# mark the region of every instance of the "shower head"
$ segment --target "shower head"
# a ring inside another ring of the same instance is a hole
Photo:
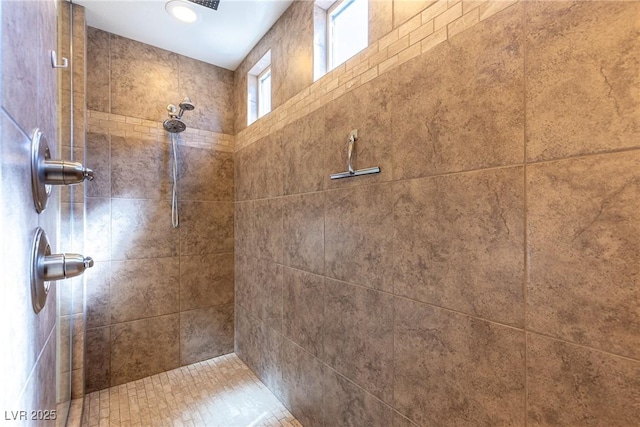
[[[172,118],[166,120],[163,122],[163,126],[165,130],[171,133],[178,133],[182,132],[186,129],[186,125],[183,121],[176,117],[170,117]]]
[[[189,97],[185,97],[180,103],[179,106],[181,110],[187,111],[191,111],[195,109],[195,105],[194,105]]]
[[[178,110],[176,106],[172,104],[169,104],[166,109],[167,109],[168,112],[170,117],[177,117],[178,115]]]

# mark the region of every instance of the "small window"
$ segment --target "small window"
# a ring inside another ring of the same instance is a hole
[[[368,46],[368,14],[369,0],[339,0],[335,1],[325,0],[316,0],[314,12],[314,80],[319,79],[322,75],[338,66]]]
[[[330,70],[341,64],[368,46],[368,0],[339,0],[327,11],[328,45],[328,65]]]
[[[271,51],[268,51],[249,71],[247,75],[247,124],[250,125],[259,118],[267,114],[271,111],[271,86]]]
[[[258,119],[271,111],[271,68],[269,65],[258,77]]]

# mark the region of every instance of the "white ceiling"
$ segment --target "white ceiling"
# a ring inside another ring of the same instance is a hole
[[[193,58],[234,71],[242,60],[289,6],[292,0],[221,0],[217,11],[192,3],[193,8],[199,13],[200,20],[193,24],[182,23],[171,16],[165,10],[166,0],[72,0],[86,8],[87,25]]]

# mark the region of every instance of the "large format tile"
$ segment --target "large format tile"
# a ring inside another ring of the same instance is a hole
[[[324,274],[324,235],[325,225],[324,221],[325,199],[325,193],[314,193],[283,198],[283,216],[284,230],[283,234],[284,258],[283,263],[289,266],[318,274]]]
[[[385,291],[393,290],[392,275],[393,213],[393,188],[389,185],[379,185],[330,191],[326,193],[325,210],[325,274],[329,277]]]
[[[235,157],[234,171],[235,193],[236,200],[243,200],[275,197],[283,194],[283,161],[282,142],[281,138],[272,138],[267,135],[238,152]]]
[[[96,261],[109,261],[111,257],[112,221],[111,215],[112,213],[111,204],[111,200],[108,198],[85,198],[86,207],[84,253],[86,256],[90,256]]]
[[[111,172],[111,136],[97,133],[88,132],[86,136],[86,166],[94,171],[94,179],[90,182],[86,184],[86,193],[87,197],[94,197],[111,198],[112,177]],[[84,161],[77,157],[77,161]]]
[[[179,312],[179,298],[180,262],[178,257],[166,258],[137,259],[112,262],[110,294],[111,322],[118,323]]]
[[[394,179],[413,178],[450,172],[521,163],[524,155],[524,128],[523,7],[518,5],[474,26],[473,31],[464,32],[398,68],[397,77],[393,82],[397,89],[391,99],[393,162]]]
[[[269,389],[281,400],[283,391],[282,380],[282,371],[281,350],[283,339],[282,335],[267,326],[262,322],[248,314],[248,312],[237,305],[235,310],[236,316],[235,325],[236,331],[235,352],[252,370]]]
[[[110,387],[111,371],[110,357],[111,349],[111,344],[110,327],[102,327],[100,328],[90,328],[86,330],[85,382],[85,391],[88,393]]]
[[[580,2],[541,2],[527,2],[527,59],[527,160],[541,160],[620,149],[639,145],[640,136],[640,76],[638,72],[640,53],[640,4],[636,2]]]
[[[285,339],[282,348],[282,359],[283,403],[305,427],[323,426],[322,408],[323,394],[322,380],[324,367],[320,361],[294,344]]]
[[[185,115],[185,119],[190,127],[221,133],[234,134],[233,111],[233,72],[207,63],[183,56],[179,56],[179,85],[183,95],[189,95],[196,108]]]
[[[246,256],[256,256],[257,252],[254,243],[256,238],[255,233],[254,220],[255,210],[253,201],[247,201],[243,202],[238,202],[234,203],[234,253]]]
[[[235,289],[237,302],[253,316],[259,319],[270,327],[281,330],[282,326],[283,284],[283,267],[270,261],[260,260],[255,258],[238,256],[236,260],[235,273]]]
[[[640,318],[637,313],[640,291],[637,286],[640,269],[640,222],[637,215],[640,210],[640,152],[634,151],[579,159],[558,161],[529,167],[527,190],[529,275],[527,295],[528,314],[527,323],[529,329],[588,346],[635,358],[640,358]]]
[[[228,305],[193,310],[180,313],[180,361],[182,365],[193,363],[233,352],[234,334],[234,310],[233,303]]]
[[[274,38],[278,41],[269,43],[272,51],[272,110],[274,110],[293,96],[304,90],[313,83],[313,53],[312,48],[314,40],[313,19],[314,2],[293,2],[289,8],[283,13],[273,28],[275,32]]]
[[[171,180],[170,173],[173,161],[168,144],[162,139],[138,138],[111,136],[111,193],[113,198],[144,199],[171,199]]]
[[[110,33],[91,27],[87,27],[87,45],[86,49],[87,53],[86,71],[87,89],[87,109],[110,113],[110,55],[104,53],[109,52],[110,38]]]
[[[522,167],[518,167],[405,181],[396,185],[394,257],[394,292],[400,295],[489,319],[522,327],[524,323],[523,281],[524,277],[524,172]]]
[[[636,425],[640,416],[640,407],[638,403],[638,392],[640,388],[640,362],[623,358],[529,333],[528,340],[527,366],[528,380],[528,425],[533,426],[629,426]]]
[[[178,54],[161,49],[126,38],[110,34],[111,113],[156,121],[166,118],[166,104],[178,102],[181,94],[176,81],[178,77]]]
[[[171,227],[171,211],[170,200],[148,200],[112,199],[111,205],[112,209],[111,222],[111,259],[115,260],[166,257],[178,256],[179,242],[178,230]]]
[[[84,273],[84,277],[86,285],[86,316],[87,328],[94,328],[109,325],[111,321],[110,304],[110,300],[109,296],[110,292],[111,264],[108,260],[107,262],[95,262],[93,267]]]
[[[234,207],[232,202],[204,202],[180,201],[180,255],[194,255],[232,252],[234,243],[233,237],[234,225]]]
[[[186,256],[180,258],[180,310],[189,310],[214,306],[226,305],[234,302],[234,257],[232,253],[219,254],[196,256]]]
[[[346,94],[325,106],[325,131],[323,136],[325,140],[324,155],[324,176],[326,188],[339,188],[392,180],[391,140],[398,137],[392,134],[391,123],[391,96],[394,83],[389,74],[386,74]],[[349,138],[352,130],[358,130],[358,137],[354,147],[353,158],[353,165],[355,169],[363,169],[377,166],[382,170],[379,174],[369,175],[336,180],[329,179],[331,174],[347,171],[347,151]]]
[[[323,360],[339,372],[372,394],[387,402],[391,402],[393,394],[393,322],[394,315],[393,297],[387,294],[332,280],[325,279],[325,301],[323,349]]]
[[[2,66],[2,106],[5,110],[26,133],[39,126],[38,119],[38,96],[38,68],[41,57],[39,49],[39,35],[38,30],[39,10],[39,2],[3,1],[1,26],[2,32],[1,42]],[[55,134],[46,133],[50,141],[55,141]]]
[[[111,385],[117,385],[175,368],[179,366],[179,313],[163,316],[112,325],[111,328]]]
[[[395,305],[395,377],[394,392],[395,408],[420,425],[450,426],[467,425],[509,425],[520,426],[525,424],[525,339],[524,332],[447,311],[417,302],[396,298]]]
[[[392,427],[394,412],[391,407],[385,404],[331,369],[325,367],[323,378],[323,414],[325,426],[356,426],[379,427]]]
[[[254,202],[254,214],[253,218],[254,236],[255,240],[253,243],[255,246],[256,256],[261,259],[270,260],[281,263],[283,258],[283,198],[259,200]]]
[[[324,110],[322,108],[286,126],[281,132],[277,132],[274,137],[282,138],[283,160],[283,174],[284,194],[291,194],[315,191],[321,191],[324,187],[324,169],[325,119]]]
[[[283,277],[283,333],[293,341],[317,357],[321,355],[322,347],[324,316],[324,277],[285,267]]]
[[[233,154],[210,149],[204,149],[185,146],[179,146],[179,199],[184,200],[211,201],[233,201],[234,172],[233,167]]]

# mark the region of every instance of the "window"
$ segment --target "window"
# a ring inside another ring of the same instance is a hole
[[[259,118],[267,114],[271,111],[271,51],[268,51],[249,71],[247,75],[247,124],[250,125]]]
[[[340,0],[333,5],[327,12],[328,46],[328,69],[330,70],[341,64],[368,46],[368,0]]]
[[[314,12],[314,80],[318,79],[327,72],[335,68],[368,46],[368,12],[369,0],[339,0],[335,1],[325,0],[316,0]]]
[[[258,119],[271,111],[271,69],[269,65],[258,77]]]

